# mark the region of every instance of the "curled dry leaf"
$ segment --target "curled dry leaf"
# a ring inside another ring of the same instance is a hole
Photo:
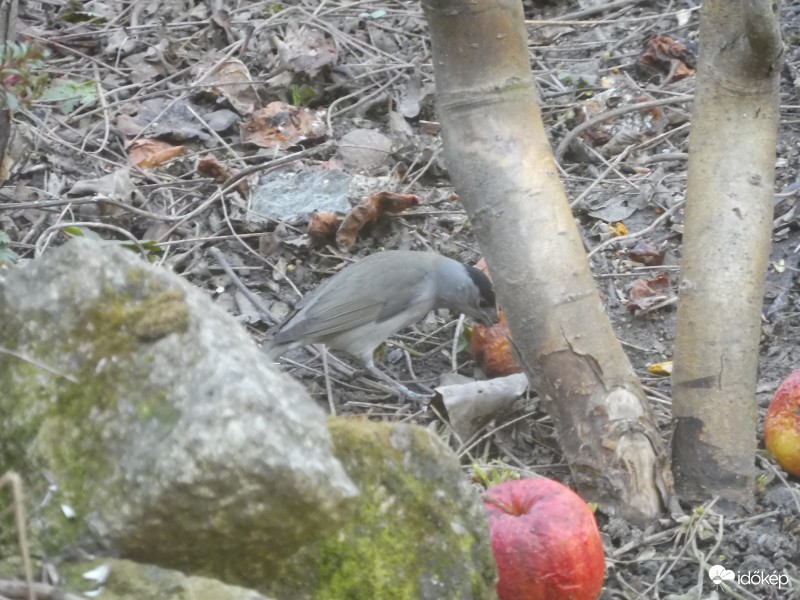
[[[341,220],[336,214],[325,211],[321,211],[313,214],[310,220],[307,231],[313,247],[318,248],[334,242],[336,238],[336,233],[339,228]]]
[[[255,144],[260,147],[269,148],[287,149],[305,140],[322,138],[325,133],[325,110],[313,110],[306,108],[299,108],[280,102],[272,102],[265,107],[253,113],[250,117],[241,127],[242,142]]]
[[[666,35],[656,35],[647,42],[648,50],[638,59],[641,64],[665,76],[664,83],[673,83],[695,74],[696,60],[695,53],[682,43]]]
[[[653,375],[665,377],[666,376],[670,376],[672,372],[673,362],[668,360],[667,362],[655,363],[652,364],[647,367],[647,372]]]
[[[440,410],[462,440],[466,440],[492,419],[497,419],[511,410],[520,396],[525,393],[528,386],[527,376],[520,374],[515,374],[510,376],[437,387],[435,391],[440,396],[444,411]],[[438,397],[433,401],[438,403]]]
[[[218,97],[224,97],[237,112],[243,116],[251,114],[255,109],[258,100],[248,68],[241,60],[234,58],[225,61],[204,76],[199,82],[208,86],[212,94]]]
[[[628,256],[632,261],[643,264],[647,266],[659,266],[663,264],[666,251],[666,247],[659,249],[647,240],[641,239],[637,243],[633,248],[628,251]]]
[[[168,161],[185,154],[185,150],[184,146],[175,146],[158,140],[143,138],[133,142],[129,148],[129,155],[128,160],[130,165],[139,167],[143,169],[150,169],[159,166]]]
[[[212,155],[208,155],[198,160],[196,167],[197,172],[202,176],[210,178],[219,183],[224,183],[237,174],[238,170],[230,167],[220,162],[217,158]],[[249,191],[249,187],[246,178],[239,182],[237,189],[246,198]]]
[[[610,223],[608,226],[610,231],[613,233],[614,237],[619,237],[624,236],[628,234],[628,228],[622,222],[618,222],[612,225]]]
[[[631,287],[626,305],[629,310],[634,314],[642,312],[649,309],[658,304],[667,300],[671,297],[669,274],[661,273],[654,278],[649,280],[642,279],[638,279],[634,281]]]
[[[500,377],[522,372],[522,369],[515,359],[511,343],[511,334],[504,313],[500,310],[498,323],[488,327],[478,324],[473,328],[470,349],[472,356],[487,376],[492,377]]]
[[[359,232],[368,224],[374,221],[386,212],[398,213],[421,204],[422,200],[419,196],[411,194],[400,194],[383,191],[372,195],[366,203],[353,208],[343,221],[336,235],[336,243],[343,248],[349,248],[354,244]]]

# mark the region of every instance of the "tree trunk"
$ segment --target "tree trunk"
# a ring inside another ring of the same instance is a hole
[[[762,303],[771,236],[776,136],[779,115],[778,86],[783,54],[775,5],[763,0],[705,0],[700,29],[700,50],[690,144],[686,214],[673,383],[674,435],[672,445],[673,464],[679,496],[693,503],[719,496],[718,508],[753,505],[756,416],[755,396]]]
[[[17,12],[17,0],[0,0],[0,49],[0,64],[6,63],[7,45],[15,40],[15,31]],[[11,135],[11,131],[12,113],[6,102],[4,93],[0,93],[0,173],[5,172],[4,165],[6,152]],[[0,176],[0,187],[5,179]]]
[[[448,167],[488,263],[528,377],[543,398],[556,424],[558,436],[579,492],[588,501],[597,502],[603,511],[641,521],[656,517],[671,489],[671,476],[666,465],[665,450],[643,391],[612,329],[593,280],[583,246],[563,189],[541,118],[531,74],[521,2],[517,0],[427,0],[422,3],[430,24],[438,103]]]

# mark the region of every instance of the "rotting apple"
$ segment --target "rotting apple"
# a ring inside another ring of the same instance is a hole
[[[500,377],[518,373],[522,371],[513,354],[511,343],[510,330],[503,311],[501,310],[498,316],[498,322],[488,327],[477,323],[473,328],[470,346],[470,352],[477,363],[489,378]]]
[[[777,390],[769,406],[764,425],[765,447],[785,471],[800,478],[800,370],[794,370],[781,384]]]
[[[589,506],[573,491],[559,482],[547,479],[524,479],[503,483],[488,490],[484,496],[492,538],[492,546],[499,574],[498,593],[500,600],[596,600],[601,593],[605,574],[605,560],[602,541],[594,516]]]

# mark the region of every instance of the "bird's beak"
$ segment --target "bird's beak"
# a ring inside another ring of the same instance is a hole
[[[497,310],[493,308],[494,309],[484,309],[479,311],[479,316],[476,316],[477,320],[482,324],[486,326],[490,326],[498,322],[498,315]]]

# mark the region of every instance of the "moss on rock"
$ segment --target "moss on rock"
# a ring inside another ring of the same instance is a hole
[[[355,600],[485,599],[495,597],[496,576],[488,529],[479,497],[464,478],[454,456],[426,430],[415,426],[371,422],[362,420],[335,418],[329,421],[336,455],[361,491],[360,499],[344,527],[324,540],[300,551],[285,566],[277,583],[266,589],[279,597]]]

